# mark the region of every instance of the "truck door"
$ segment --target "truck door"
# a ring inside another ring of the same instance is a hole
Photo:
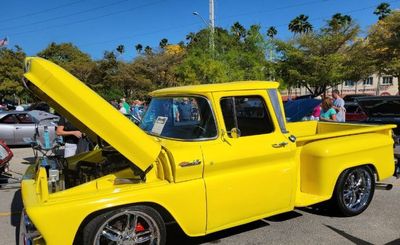
[[[278,121],[274,114],[274,110],[267,109],[273,108],[266,91],[253,91],[244,93],[240,91],[240,96],[233,92],[227,92],[214,93],[214,106],[218,120],[219,127],[222,131],[218,140],[204,143],[202,147],[205,164],[204,176],[207,193],[207,232],[236,225],[277,213],[291,210],[293,206],[293,198],[296,183],[295,144],[288,139],[280,130]]]

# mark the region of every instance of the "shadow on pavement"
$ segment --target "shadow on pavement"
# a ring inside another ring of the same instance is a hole
[[[22,159],[26,161],[27,162],[22,162],[22,164],[33,164],[35,160],[35,157],[31,156],[33,157],[27,157]]]
[[[257,229],[263,227],[270,225],[264,220],[259,220],[253,222],[232,228],[228,229],[208,235],[199,237],[188,237],[180,228],[177,224],[169,225],[167,227],[167,235],[168,233],[167,242],[168,245],[176,244],[180,244],[184,245],[186,244],[190,245],[206,243],[212,243],[216,244],[221,242],[220,239],[246,232]]]
[[[11,205],[11,217],[10,215],[11,221],[11,225],[15,227],[16,227],[15,232],[15,241],[19,242],[19,236],[20,222],[21,212],[23,208],[22,200],[21,195],[21,190],[19,190],[15,192]]]
[[[272,222],[281,222],[293,219],[299,217],[303,216],[302,214],[294,211],[290,211],[292,212],[289,212],[281,214],[266,218],[265,220]]]
[[[339,217],[337,218],[344,217],[341,215],[333,209],[330,207],[328,203],[321,203],[311,206],[307,207],[297,208],[299,210],[303,211],[307,213],[323,216],[330,217]]]
[[[325,226],[343,237],[347,239],[355,244],[362,245],[373,245],[373,244],[361,239],[351,235],[346,232],[336,228],[329,225],[325,225]]]

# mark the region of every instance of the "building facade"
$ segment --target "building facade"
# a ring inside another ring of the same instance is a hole
[[[399,95],[399,81],[398,77],[394,77],[389,75],[385,75],[379,76],[376,74],[370,76],[366,79],[355,82],[353,81],[346,81],[332,89],[338,89],[341,93],[342,97],[349,94],[361,94],[380,95],[384,96],[393,95]],[[310,94],[308,90],[304,87],[293,87],[289,90],[285,90],[281,91],[282,95],[284,99],[289,97],[293,98]],[[329,88],[327,92],[330,94],[332,88]]]

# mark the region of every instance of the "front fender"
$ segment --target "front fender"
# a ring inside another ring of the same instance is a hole
[[[362,165],[372,164],[376,170],[379,180],[392,176],[394,169],[393,146],[393,141],[390,136],[374,133],[362,134],[316,141],[306,144],[302,149],[300,155],[300,191],[306,193],[321,196],[327,196],[331,197],[337,180],[340,174],[346,169]]]
[[[91,214],[110,208],[129,205],[133,205],[136,203],[154,203],[161,206],[169,212],[180,226],[185,233],[192,236],[204,235],[206,227],[206,205],[204,185],[202,179],[175,184],[164,181],[160,181],[156,183],[125,185],[117,186],[108,190],[96,191],[92,189],[91,183],[83,187],[93,191],[87,192],[79,190],[81,194],[70,197],[59,194],[57,198],[49,198],[46,203],[32,203],[33,197],[23,198],[30,201],[26,207],[26,212],[48,245],[57,244],[72,244],[82,222]],[[23,195],[29,195],[36,192],[28,186],[24,186],[23,190]]]

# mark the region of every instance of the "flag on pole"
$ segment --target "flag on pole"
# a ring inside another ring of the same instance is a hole
[[[6,36],[4,39],[0,39],[0,47],[7,46],[8,44],[8,39]]]

